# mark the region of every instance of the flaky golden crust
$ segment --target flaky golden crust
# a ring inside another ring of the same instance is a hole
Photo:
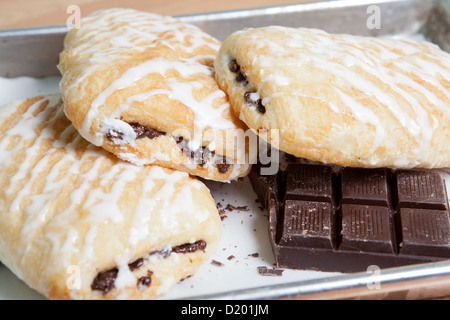
[[[217,248],[221,235],[221,222],[214,200],[206,186],[186,173],[154,166],[136,166],[123,161],[99,147],[94,146],[82,138],[64,115],[60,94],[15,102],[2,107],[0,111],[0,226],[0,260],[30,286],[50,299],[149,299],[163,294],[179,281],[195,273],[202,262],[206,261]],[[117,273],[109,281],[95,280],[100,273],[117,269]]]
[[[272,129],[279,130],[279,148],[287,153],[312,160],[346,166],[408,168],[416,167],[433,168],[450,166],[450,55],[432,44],[395,39],[369,38],[346,35],[332,35],[320,30],[302,28],[298,29],[273,26],[239,31],[229,36],[223,43],[215,62],[216,78],[221,88],[229,95],[230,101],[236,115],[255,131]],[[230,62],[236,63],[230,70]]]
[[[214,78],[213,62],[220,44],[217,40],[193,26],[172,18],[126,9],[108,9],[98,11],[83,19],[81,28],[71,30],[65,38],[65,47],[60,56],[59,68],[62,74],[61,88],[67,116],[85,139],[137,165],[154,164],[185,171],[191,174],[215,180],[233,180],[246,175],[250,170],[249,162],[236,161],[241,153],[246,153],[245,147],[237,146],[234,139],[225,139],[228,131],[247,130],[246,126],[231,112],[227,96],[218,86]],[[206,165],[183,156],[173,138],[189,140],[192,151],[196,151],[199,147],[206,147],[218,156]],[[130,123],[161,132],[166,137],[136,139],[132,134]],[[228,166],[226,172],[215,164],[225,156]],[[111,140],[111,132],[117,136]]]

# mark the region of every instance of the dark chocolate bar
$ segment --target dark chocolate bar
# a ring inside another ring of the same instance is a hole
[[[286,169],[273,176],[260,176],[260,165],[255,165],[249,176],[252,186],[263,206],[268,209],[270,214],[269,233],[278,268],[307,269],[337,272],[349,272],[366,271],[370,265],[385,268],[450,259],[450,218],[445,182],[437,171],[429,170],[406,170],[341,168],[337,169],[324,165],[290,163]]]

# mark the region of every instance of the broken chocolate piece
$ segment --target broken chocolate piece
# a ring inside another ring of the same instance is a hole
[[[260,266],[262,267],[257,267],[258,273],[262,276],[275,276],[279,277],[282,276],[284,270],[280,269],[270,269],[264,266]]]
[[[224,266],[224,264],[216,260],[212,260],[211,263],[211,264],[215,266],[220,267]]]
[[[294,163],[290,163],[284,171],[272,176],[263,176],[259,174],[260,165],[254,166],[249,176],[252,185],[263,206],[269,210],[270,227],[269,232],[278,268],[311,269],[325,271],[349,272],[366,271],[369,266],[374,265],[384,268],[450,259],[450,218],[445,182],[437,171],[429,170],[404,170],[345,168],[333,170],[330,166]]]

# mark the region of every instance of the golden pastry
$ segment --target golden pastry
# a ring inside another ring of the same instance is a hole
[[[248,158],[248,148],[235,137],[243,134],[247,127],[231,113],[227,96],[217,85],[214,75],[213,62],[220,44],[217,40],[196,27],[173,18],[129,9],[107,9],[95,12],[81,20],[81,29],[72,29],[65,39],[65,48],[60,57],[59,68],[62,74],[61,90],[67,116],[85,139],[115,154],[120,158],[138,165],[155,164],[214,180],[229,181],[248,174],[251,162]]]
[[[408,168],[418,167],[433,168],[450,166],[450,55],[429,42],[418,42],[389,38],[376,38],[346,35],[336,35],[313,29],[271,26],[235,32],[224,41],[215,62],[216,78],[220,86],[228,95],[235,114],[254,131],[279,130],[279,149],[288,153],[306,159],[344,166]]]
[[[0,260],[13,272],[30,286],[50,299],[147,299],[162,295],[180,280],[195,273],[201,263],[208,259],[216,248],[221,236],[221,221],[214,201],[204,184],[185,173],[155,166],[138,166],[122,161],[113,155],[83,139],[64,114],[60,94],[10,103],[0,109],[0,248]]]

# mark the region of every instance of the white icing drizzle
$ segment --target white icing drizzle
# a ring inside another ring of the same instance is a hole
[[[182,22],[176,19],[128,9],[109,9],[96,12],[82,20],[82,27],[76,33],[76,41],[66,48],[74,55],[79,54],[83,59],[80,63],[87,66],[77,79],[72,81],[72,85],[79,85],[83,79],[95,70],[104,66],[110,66],[119,61],[124,61],[131,55],[158,47],[167,47],[171,49],[176,60],[171,60],[161,57],[154,57],[128,69],[120,75],[94,99],[79,131],[83,137],[98,146],[103,144],[104,135],[102,133],[92,134],[93,120],[98,116],[100,108],[105,105],[107,100],[111,95],[119,90],[131,87],[138,81],[155,73],[165,76],[161,87],[129,97],[126,102],[118,106],[112,113],[101,120],[101,126],[110,128],[113,123],[110,118],[117,118],[135,101],[143,101],[159,95],[166,95],[172,100],[178,101],[190,109],[194,116],[194,131],[189,143],[192,150],[196,150],[201,146],[203,130],[208,127],[215,130],[235,128],[234,123],[224,117],[224,111],[230,107],[227,102],[215,107],[215,101],[226,96],[219,88],[199,102],[194,96],[194,91],[206,85],[200,81],[184,80],[178,80],[168,75],[170,71],[175,70],[181,77],[186,78],[198,74],[200,79],[205,77],[214,79],[214,70],[203,61],[207,60],[213,61],[220,44],[217,40],[204,33],[196,27]],[[210,47],[212,55],[197,54],[196,50],[202,47]]]
[[[331,35],[321,30],[301,28],[297,29],[274,26],[266,28],[280,36],[267,37],[264,32],[258,34],[258,29],[249,30],[240,41],[264,50],[271,54],[255,55],[252,62],[253,67],[260,70],[261,80],[257,87],[259,94],[266,81],[278,87],[282,93],[276,92],[272,95],[264,94],[263,104],[270,108],[271,101],[283,94],[315,98],[327,104],[332,112],[349,114],[357,121],[371,124],[377,132],[371,149],[375,150],[386,138],[386,123],[382,121],[380,111],[377,105],[383,106],[417,143],[417,155],[425,151],[430,145],[437,121],[426,110],[432,108],[443,116],[447,123],[450,116],[450,55],[444,53],[436,46],[430,43],[386,38],[375,38],[346,35]],[[281,62],[287,66],[292,65],[292,70],[297,70],[304,65],[309,70],[332,70],[333,77],[329,88],[340,100],[327,100],[320,96],[311,95],[307,92],[289,90],[289,85],[294,82],[306,81],[301,73],[276,67]],[[359,99],[364,96],[374,103],[371,105],[363,104]],[[344,91],[347,82],[354,90],[352,95]],[[429,89],[418,81],[422,81],[437,89]],[[374,79],[379,79],[384,87],[378,87]],[[361,94],[354,93],[357,89]]]
[[[190,81],[182,82],[172,77],[166,78],[166,82],[168,89],[156,89],[128,97],[126,102],[122,104],[112,113],[111,117],[103,119],[103,126],[111,127],[112,122],[122,122],[113,118],[117,117],[134,102],[141,102],[146,100],[153,96],[162,95],[168,96],[171,100],[175,100],[190,108],[194,114],[194,135],[190,142],[190,149],[195,150],[201,146],[202,131],[207,127],[214,127],[214,129],[225,129],[234,128],[234,124],[229,120],[222,116],[224,110],[229,108],[229,102],[225,103],[217,108],[212,107],[215,99],[224,97],[225,93],[220,90],[216,90],[199,102],[193,95],[193,90],[202,88],[203,84],[198,81]],[[169,70],[175,70],[184,77],[200,74],[212,76],[212,70],[208,67],[202,64],[189,62],[171,61],[159,57],[143,63],[126,71],[107,88],[99,94],[92,104],[84,120],[83,125],[80,131],[84,136],[89,136],[90,129],[93,118],[97,115],[99,107],[105,104],[106,99],[113,93],[118,90],[131,86],[138,80],[152,73],[164,74]],[[103,134],[94,137],[93,144],[100,145],[103,143]],[[126,139],[126,143],[131,143],[130,139]],[[116,128],[120,128],[119,124]]]
[[[177,19],[167,16],[162,16],[151,13],[138,11],[131,9],[114,8],[97,11],[82,19],[82,26],[77,32],[77,41],[74,41],[67,49],[73,50],[77,53],[93,54],[92,58],[94,63],[106,63],[116,59],[120,59],[120,56],[132,50],[138,50],[142,51],[160,45],[164,45],[174,50],[180,49],[187,53],[192,53],[201,46],[206,46],[216,50],[220,47],[219,43],[209,39],[205,40],[206,36],[200,29],[193,25],[186,24]],[[190,35],[189,39],[186,39],[186,35]],[[201,55],[196,58],[203,58]]]
[[[182,231],[192,225],[178,223],[183,212],[189,212],[191,223],[196,225],[205,222],[210,213],[204,210],[200,210],[192,198],[192,189],[200,189],[204,184],[194,180],[186,180],[188,173],[165,170],[155,166],[139,167],[119,160],[102,149],[87,143],[65,117],[60,99],[60,94],[56,94],[42,99],[33,104],[22,114],[13,118],[14,124],[9,130],[0,131],[0,179],[5,182],[3,191],[5,200],[0,211],[0,219],[5,222],[19,219],[21,223],[21,235],[13,250],[20,250],[24,257],[19,261],[14,261],[12,268],[16,271],[26,268],[28,253],[35,248],[36,241],[48,241],[51,245],[48,261],[55,261],[54,265],[48,264],[43,272],[50,275],[62,267],[69,267],[75,254],[81,266],[96,261],[96,252],[100,230],[106,223],[129,229],[128,236],[123,244],[124,250],[117,258],[119,273],[116,284],[119,289],[131,285],[131,277],[136,285],[136,279],[130,276],[127,266],[135,253],[135,248],[143,241],[147,242],[156,241],[157,235],[149,233],[153,224],[160,223],[164,229],[159,235],[170,234],[175,226]],[[126,213],[119,203],[122,196],[130,191],[130,182],[134,183],[133,192],[141,191],[136,197],[136,207],[130,212]],[[4,123],[15,112],[20,103],[12,103],[3,107],[0,113],[0,123]],[[58,199],[68,192],[70,201],[64,204],[57,204]],[[22,154],[24,158],[16,168],[10,167]],[[85,230],[79,228],[80,222],[86,226]],[[57,129],[65,123],[66,127]],[[78,295],[75,289],[73,297]]]

